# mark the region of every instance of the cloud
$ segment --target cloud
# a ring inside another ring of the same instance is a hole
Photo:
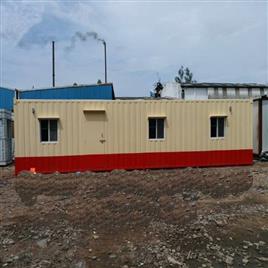
[[[79,26],[69,20],[60,18],[52,14],[44,13],[42,17],[41,21],[33,25],[29,29],[22,37],[18,42],[18,46],[22,48],[29,48],[34,45],[42,46],[46,45],[53,40],[58,41],[69,41],[73,33]]]
[[[268,82],[267,71],[268,67],[267,36],[267,3],[239,2],[210,2],[144,3],[140,2],[102,3],[79,2],[73,3],[61,1],[46,2],[28,4],[14,3],[4,8],[2,40],[4,53],[3,58],[2,85],[22,88],[49,86],[51,82],[51,76],[50,72],[51,62],[49,42],[52,38],[57,40],[56,47],[56,81],[58,85],[77,83],[94,83],[104,76],[103,47],[100,43],[89,40],[85,42],[77,42],[75,48],[67,53],[64,48],[70,44],[71,37],[78,31],[82,33],[91,32],[97,32],[107,43],[108,69],[108,80],[114,82],[116,95],[147,95],[159,73],[162,81],[169,81],[174,79],[180,65],[189,66],[193,72],[196,80],[201,81],[230,82]],[[25,51],[16,46],[18,42],[29,49]]]

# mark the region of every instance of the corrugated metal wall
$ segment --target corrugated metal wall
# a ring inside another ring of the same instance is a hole
[[[259,149],[260,151],[259,144],[259,112],[259,108],[260,102],[258,101],[254,101],[253,104],[253,153],[255,154],[259,154]]]
[[[17,100],[15,107],[15,121],[16,157],[45,156],[53,156],[95,154],[129,153],[148,152],[174,152],[252,149],[252,101],[246,100],[214,100],[200,101],[154,100],[122,101],[124,100],[108,101],[31,101]],[[40,142],[39,117],[59,117],[59,142],[50,144]],[[162,116],[166,118],[165,140],[148,140],[148,119],[152,117]],[[215,139],[210,138],[210,118],[214,115],[226,115],[226,137]],[[105,142],[99,143],[102,138]]]
[[[5,109],[11,111],[13,110],[13,102],[14,94],[14,90],[9,89],[1,87],[0,88],[0,109]]]
[[[268,100],[262,100],[262,152],[267,152],[268,150]]]
[[[19,97],[22,99],[101,99],[106,100],[104,99],[110,100],[114,99],[113,84],[101,84],[99,85],[82,85],[67,87],[50,88],[44,89],[29,90],[25,91],[20,91]]]
[[[0,165],[6,165],[12,162],[12,128],[11,119],[12,119],[10,111],[4,109],[0,109]]]

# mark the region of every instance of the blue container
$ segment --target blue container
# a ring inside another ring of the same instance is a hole
[[[5,109],[9,111],[12,111],[13,109],[14,90],[13,90],[6,88],[0,87],[0,109]]]
[[[104,100],[112,100],[116,97],[114,95],[113,84],[99,84],[95,85],[81,85],[65,87],[60,87],[41,89],[37,89],[21,91],[19,93],[19,98],[22,99],[88,99],[99,100],[97,99]]]

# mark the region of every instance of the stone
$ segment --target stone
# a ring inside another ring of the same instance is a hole
[[[249,261],[247,257],[245,257],[242,259],[242,263],[245,265],[247,265],[247,264]]]
[[[36,242],[38,246],[42,248],[46,248],[47,246],[47,239],[42,239]]]
[[[87,266],[86,267],[86,262],[82,260],[83,261],[79,261],[79,262],[75,264],[75,268],[86,268]]]
[[[12,239],[7,238],[3,240],[2,244],[5,245],[11,245],[15,243],[13,239]]]
[[[233,263],[233,258],[230,256],[226,256],[225,261],[228,265],[232,265]]]
[[[257,257],[257,259],[263,262],[268,262],[268,257]]]
[[[223,221],[219,220],[214,220],[214,221],[218,227],[223,227],[225,224]]]
[[[172,257],[170,256],[167,257],[167,258],[169,262],[170,263],[176,265],[177,264],[178,265],[182,264],[181,263]]]

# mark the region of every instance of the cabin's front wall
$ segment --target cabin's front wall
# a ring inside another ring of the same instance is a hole
[[[155,168],[189,166],[210,166],[248,164],[252,164],[252,102],[247,100],[214,100],[204,101],[150,100],[125,101],[121,100],[111,101],[33,101],[17,100],[15,106],[16,172],[33,168],[38,172],[48,172],[59,171],[63,172],[85,170],[100,170],[146,168]],[[58,118],[58,141],[51,143],[40,143],[40,118]],[[150,140],[148,136],[148,121],[151,117],[165,118],[165,139]],[[226,116],[225,138],[210,138],[210,116]]]

